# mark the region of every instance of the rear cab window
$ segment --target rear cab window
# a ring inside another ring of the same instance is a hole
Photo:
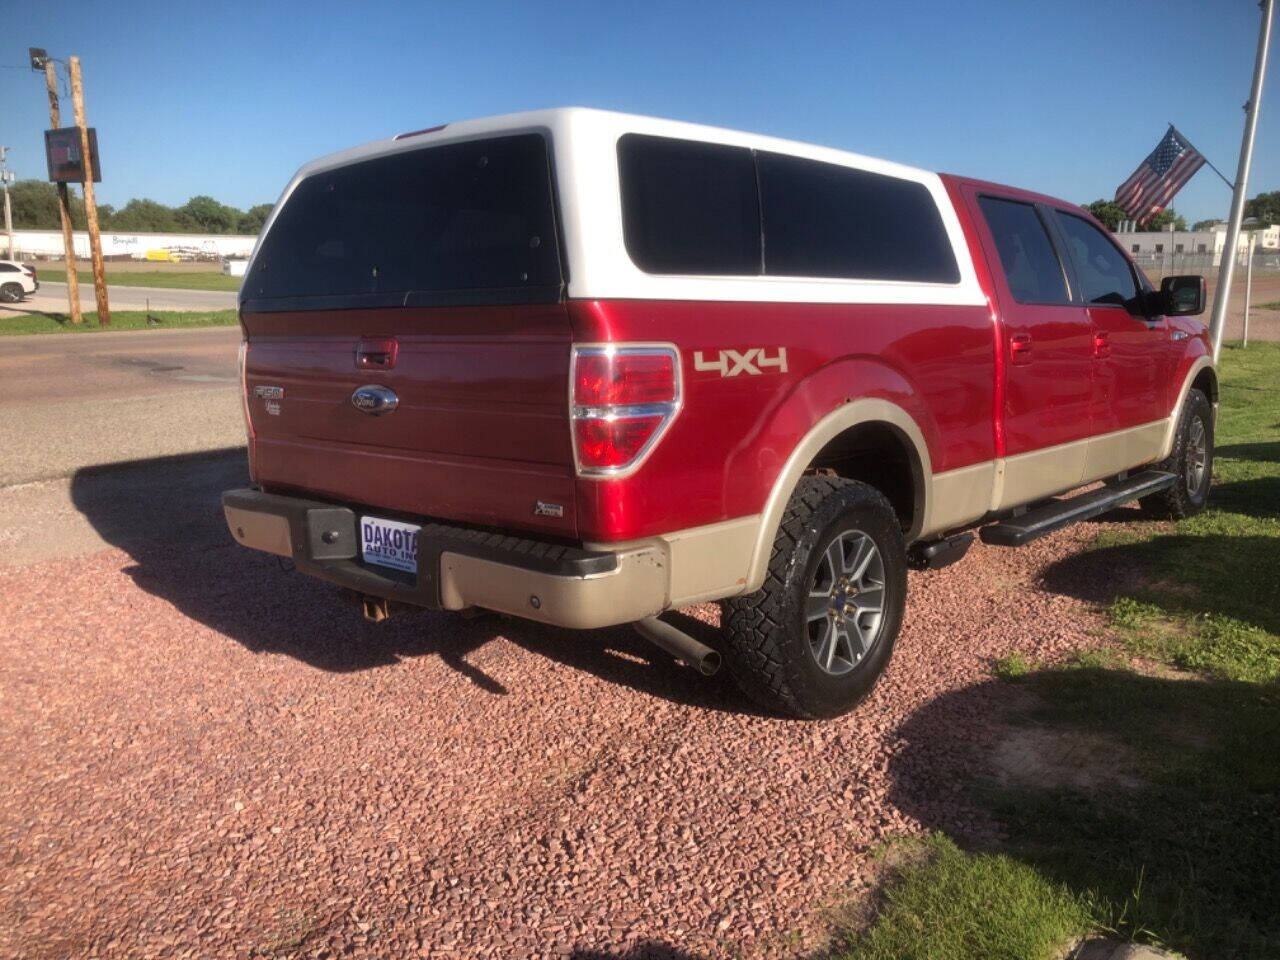
[[[928,188],[917,182],[844,166],[748,148],[632,133],[618,139],[618,160],[625,245],[632,262],[647,274],[758,276],[956,284],[960,281],[960,270],[938,207]]]
[[[265,236],[243,286],[254,309],[326,308],[473,303],[552,302],[562,296],[562,274],[547,143],[542,134],[530,133],[435,146],[377,157],[309,175],[297,184]]]
[[[746,148],[628,133],[619,139],[618,153],[625,246],[633,262],[645,272],[655,274],[752,275],[761,273],[761,242],[759,200],[752,152]]]
[[[959,269],[937,207],[927,188],[919,183],[834,164],[761,151],[758,158],[765,253],[765,274],[778,276],[948,283],[959,282]]]

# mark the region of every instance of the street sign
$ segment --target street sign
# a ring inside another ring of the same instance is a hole
[[[64,127],[45,131],[46,151],[49,181],[57,183],[83,183],[85,179],[80,130],[76,127]],[[95,128],[88,128],[88,135],[94,182],[102,181]]]

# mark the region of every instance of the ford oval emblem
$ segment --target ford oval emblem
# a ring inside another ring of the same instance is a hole
[[[394,411],[398,405],[398,396],[394,391],[386,387],[378,385],[367,385],[359,388],[352,394],[351,401],[352,405],[360,411],[374,415],[378,415]]]

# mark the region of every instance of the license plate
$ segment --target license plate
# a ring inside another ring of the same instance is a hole
[[[364,562],[412,573],[417,573],[417,552],[419,525],[372,517],[362,517],[361,522],[361,554]]]

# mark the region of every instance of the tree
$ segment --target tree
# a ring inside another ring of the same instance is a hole
[[[1115,231],[1122,220],[1130,219],[1124,209],[1113,201],[1103,199],[1099,199],[1087,205],[1086,209],[1110,230]]]
[[[1174,231],[1187,231],[1187,225],[1185,219],[1170,207],[1153,216],[1143,228],[1148,231],[1167,231],[1172,223]]]
[[[1275,224],[1280,223],[1280,191],[1260,193],[1245,203],[1244,216],[1257,218],[1261,224]]]
[[[61,230],[57,189],[54,184],[33,179],[14,182],[9,189],[13,223],[15,229],[30,229]],[[70,201],[73,225],[76,229],[83,229],[85,221],[83,204],[71,190]]]
[[[189,199],[187,203],[175,212],[180,223],[188,223],[197,231],[218,234],[234,232],[242,213],[236,209],[222,204],[207,195],[199,195]]]
[[[100,204],[98,209],[102,229],[123,232],[258,234],[272,207],[271,203],[257,205],[242,213],[236,208],[222,204],[210,197],[201,195],[191,198],[183,207],[176,209],[148,198],[132,199],[118,211],[111,204]],[[60,230],[58,194],[54,184],[34,179],[17,181],[9,187],[14,227],[18,229]],[[69,192],[73,227],[78,230],[86,229],[83,203],[73,187]]]
[[[1215,218],[1196,221],[1192,226],[1192,230],[1197,232],[1211,229],[1215,225],[1222,222],[1221,220]]]
[[[246,212],[241,215],[236,227],[236,232],[240,234],[255,235],[260,233],[267,217],[273,208],[273,204],[260,204],[249,208]]]

